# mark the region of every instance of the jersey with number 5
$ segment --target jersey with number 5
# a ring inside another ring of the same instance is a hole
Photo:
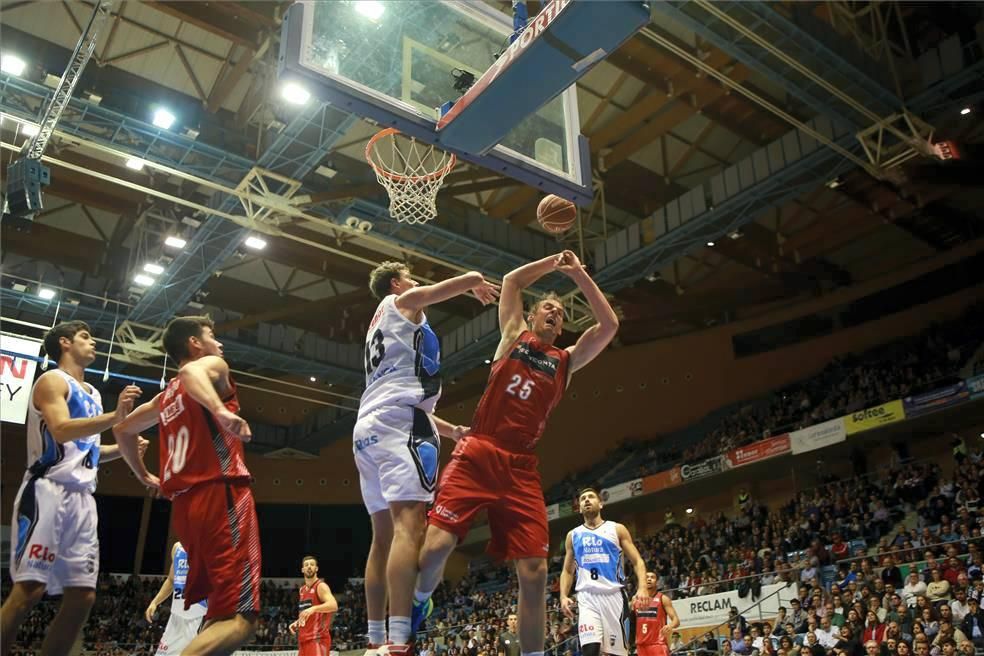
[[[178,376],[168,383],[159,401],[160,468],[161,492],[170,499],[196,485],[213,481],[250,480],[250,474],[245,464],[243,442],[235,436],[221,429],[213,415],[187,393]],[[234,413],[240,412],[235,383],[230,377],[231,391],[223,400],[224,406]]]
[[[493,363],[486,390],[477,407],[471,426],[471,433],[491,437],[501,448],[518,453],[532,453],[545,428],[547,419],[562,398],[568,380],[569,351],[541,342],[531,331],[524,331],[516,340],[508,353]]]

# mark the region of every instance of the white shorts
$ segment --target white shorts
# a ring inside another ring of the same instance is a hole
[[[401,501],[417,501],[429,503],[433,501],[438,475],[440,443],[435,424],[429,414],[415,407],[395,406],[380,409],[358,419],[353,432],[353,451],[360,478],[360,485],[364,503],[369,513],[373,514],[388,509],[391,503]]]
[[[203,617],[182,617],[172,612],[154,656],[178,656],[196,636],[202,624]]]
[[[581,647],[594,643],[600,643],[602,653],[623,656],[628,656],[629,620],[627,599],[622,591],[617,591],[610,594],[600,594],[585,592],[578,593],[577,598],[578,612],[578,634]]]
[[[95,500],[89,490],[74,490],[47,479],[30,477],[23,482],[15,500],[11,536],[10,576],[14,582],[33,581],[44,583],[48,594],[60,595],[65,587],[96,588],[99,569],[98,517]]]

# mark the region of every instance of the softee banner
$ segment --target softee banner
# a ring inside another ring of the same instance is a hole
[[[966,385],[971,398],[974,399],[984,397],[984,374],[980,374],[971,377],[966,380]]]
[[[953,405],[965,402],[970,399],[971,395],[964,380],[951,385],[925,393],[904,397],[903,402],[906,417],[913,417],[938,410]]]
[[[844,418],[846,434],[850,435],[899,421],[905,418],[904,406],[901,400],[895,400],[890,402],[855,412]]]
[[[754,601],[750,596],[740,597],[737,590],[726,592],[683,599],[674,601],[674,608],[679,616],[681,628],[690,628],[716,626],[728,621],[730,608],[736,607],[749,623],[764,620],[777,616],[779,606],[789,607],[789,601],[797,596],[797,586],[781,583],[762,586],[760,596]]]
[[[798,454],[826,447],[846,440],[845,417],[838,418],[792,432],[790,436],[792,454]]]
[[[726,457],[725,468],[733,468],[742,466],[790,453],[790,437],[787,433],[777,436],[767,438],[729,451]]]

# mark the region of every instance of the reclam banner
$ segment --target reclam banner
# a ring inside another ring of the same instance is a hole
[[[749,591],[745,597],[741,597],[738,590],[689,598],[673,600],[673,605],[680,619],[681,628],[712,627],[728,621],[730,609],[735,606],[748,622],[759,621],[772,618],[778,614],[778,609],[781,605],[789,609],[789,601],[797,596],[797,586],[780,583],[762,586],[759,596],[753,600]]]

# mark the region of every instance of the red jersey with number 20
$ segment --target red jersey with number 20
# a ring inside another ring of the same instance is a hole
[[[545,428],[547,419],[561,399],[566,388],[570,353],[564,349],[543,343],[531,331],[524,331],[513,344],[509,352],[493,364],[486,390],[477,407],[471,426],[471,434],[489,436],[496,445],[508,451],[527,454],[532,453]]]
[[[299,627],[297,637],[299,642],[305,642],[313,640],[324,640],[330,638],[330,628],[332,613],[313,613],[303,627]],[[322,603],[316,591],[322,580],[318,579],[309,586],[304,584],[300,587],[298,610],[300,612]]]
[[[666,641],[662,631],[667,624],[667,619],[665,609],[662,603],[663,595],[658,592],[652,599],[648,608],[636,611],[636,647],[660,645],[665,647]]]
[[[220,428],[212,414],[190,396],[178,377],[174,377],[167,385],[159,403],[160,463],[161,492],[170,499],[199,484],[214,481],[247,481],[251,478],[245,464],[242,440]],[[230,376],[231,392],[222,402],[231,411],[238,414],[239,406],[235,383]]]

